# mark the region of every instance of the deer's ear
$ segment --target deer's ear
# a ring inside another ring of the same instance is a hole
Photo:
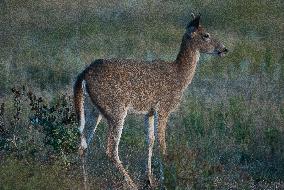
[[[187,29],[191,31],[195,31],[200,25],[200,15],[196,16],[187,26]]]

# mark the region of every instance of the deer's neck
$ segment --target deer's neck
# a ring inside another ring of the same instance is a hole
[[[183,38],[179,53],[176,59],[175,64],[177,68],[177,74],[178,80],[177,80],[181,86],[182,89],[185,89],[191,82],[195,73],[196,66],[199,59],[200,54],[198,50],[196,49],[192,43],[190,43],[189,37],[185,35]]]

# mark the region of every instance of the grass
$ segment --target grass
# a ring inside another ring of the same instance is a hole
[[[282,1],[253,0],[219,1],[152,1],[94,1],[80,4],[70,1],[30,1],[20,2],[14,1],[3,1],[0,7],[1,46],[0,57],[0,103],[5,103],[5,110],[0,112],[0,124],[3,120],[5,125],[0,125],[0,163],[1,189],[75,189],[82,188],[82,179],[80,165],[74,146],[77,137],[74,122],[66,122],[66,115],[61,115],[65,108],[71,110],[67,113],[68,118],[73,118],[72,102],[61,97],[72,97],[72,86],[75,76],[88,64],[95,59],[117,57],[121,58],[174,60],[177,54],[184,29],[190,18],[191,11],[201,12],[203,25],[215,36],[227,46],[230,52],[225,58],[201,56],[195,77],[187,92],[179,110],[172,115],[168,125],[167,138],[169,161],[165,165],[165,178],[168,189],[283,189],[284,164],[283,143],[284,104],[283,95],[284,88],[283,43],[283,11],[284,5]],[[132,115],[127,118],[120,148],[122,159],[136,181],[143,185],[143,173],[145,162],[145,133],[143,117]],[[105,155],[107,126],[103,122],[99,127],[97,136],[89,157],[89,169],[92,189],[122,189],[122,177],[117,173]],[[20,96],[9,90],[15,85],[19,91],[23,85],[29,88]],[[153,162],[155,174],[158,174],[159,167],[156,156]],[[27,94],[29,89],[37,98],[30,100]],[[36,123],[31,119],[39,117],[43,123]],[[48,113],[44,114],[44,106],[47,106]],[[37,102],[41,96],[43,103]]]
[[[83,186],[78,179],[78,177],[74,172],[72,175],[72,171],[68,171],[63,167],[58,164],[50,165],[40,165],[37,163],[31,163],[22,161],[12,158],[8,158],[1,161],[1,169],[0,167],[1,175],[1,181],[0,188],[5,190],[14,189],[55,189],[53,188],[60,189],[78,189]]]

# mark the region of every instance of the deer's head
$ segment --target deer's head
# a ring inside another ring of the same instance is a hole
[[[218,41],[218,40],[214,38],[207,32],[205,30],[200,24],[200,13],[197,17],[192,14],[193,19],[187,26],[187,28],[186,35],[190,45],[195,48],[201,53],[211,54],[213,55],[224,56],[228,51],[223,44]]]

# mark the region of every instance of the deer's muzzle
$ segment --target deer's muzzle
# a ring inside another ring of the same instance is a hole
[[[224,55],[228,53],[228,49],[226,48],[221,49],[223,50],[218,50],[217,54],[221,57],[226,56]]]

